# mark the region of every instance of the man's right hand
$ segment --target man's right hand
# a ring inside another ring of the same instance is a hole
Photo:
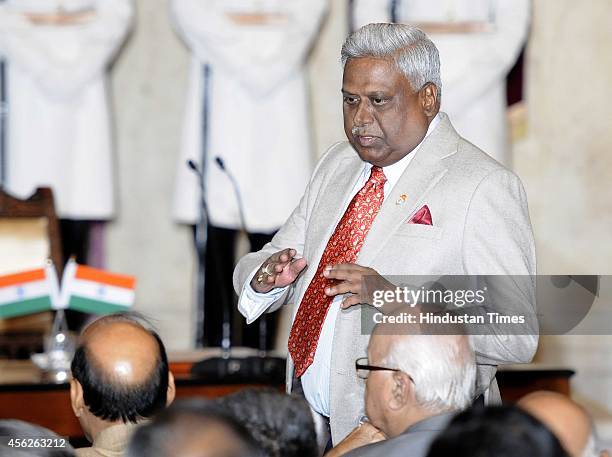
[[[266,293],[275,288],[281,288],[290,285],[307,265],[306,259],[301,258],[295,260],[296,250],[288,248],[271,255],[259,268],[253,278],[250,284],[253,289],[259,293]]]

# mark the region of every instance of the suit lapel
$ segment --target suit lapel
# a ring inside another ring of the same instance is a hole
[[[346,157],[339,162],[337,167],[330,176],[328,185],[322,187],[321,194],[317,196],[317,201],[309,227],[308,237],[312,247],[312,259],[319,261],[331,236],[352,198],[352,190],[364,168],[364,163],[355,152],[354,156]],[[318,265],[310,265],[311,275],[316,271]]]
[[[416,211],[422,207],[428,194],[440,181],[447,172],[447,166],[443,159],[455,153],[457,148],[458,136],[444,113],[440,113],[441,119],[435,130],[426,138],[414,158],[387,197],[366,238],[358,259],[358,264],[369,265],[395,231],[413,215]],[[402,196],[406,197],[402,203],[398,204]]]

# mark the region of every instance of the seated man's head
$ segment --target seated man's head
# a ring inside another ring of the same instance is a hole
[[[369,343],[367,364],[378,369],[358,370],[358,375],[362,377],[367,376],[366,387],[366,412],[371,423],[382,431],[389,437],[397,436],[415,423],[428,417],[448,412],[462,410],[470,405],[475,394],[476,374],[475,357],[467,337],[463,335],[434,335],[414,334],[419,332],[418,327],[402,325],[379,324],[375,329]]]
[[[197,399],[178,401],[154,418],[151,422],[138,428],[131,437],[126,453],[126,457],[269,457],[260,448],[246,429],[230,414],[214,402]]]
[[[144,418],[149,418],[168,404],[174,399],[174,380],[169,370],[167,356],[163,343],[157,333],[148,327],[143,319],[134,314],[124,313],[102,317],[87,327],[81,335],[71,367],[73,377],[70,390],[72,407],[88,439],[93,440],[100,431],[115,424],[131,422],[135,423]]]
[[[521,408],[545,424],[556,436],[571,457],[595,457],[600,455],[596,450],[596,442],[593,424],[589,415],[584,408],[566,396],[554,392],[538,391],[524,397],[516,404]]]
[[[302,397],[284,394],[272,389],[246,389],[219,399],[219,404],[230,412],[239,422],[243,424],[253,437],[271,457],[316,457],[318,453],[317,439],[314,420],[310,408]]]
[[[474,407],[457,415],[443,432],[438,436],[429,449],[428,457],[445,457],[449,456],[460,457],[514,457],[518,456],[541,457],[567,457],[566,453],[556,437],[539,421],[515,406],[497,406],[485,408]]]

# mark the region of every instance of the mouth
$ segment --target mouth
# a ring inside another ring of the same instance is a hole
[[[354,137],[361,146],[364,147],[372,146],[378,139],[379,138],[375,136],[361,135],[355,135]]]

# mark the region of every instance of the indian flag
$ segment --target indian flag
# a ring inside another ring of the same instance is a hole
[[[57,282],[55,271],[51,265],[50,267],[25,271],[8,275],[0,276],[0,318],[6,318],[35,313],[52,309],[53,279]]]
[[[125,310],[133,305],[135,296],[135,277],[117,274],[94,268],[76,264],[75,260],[70,260],[66,266],[62,282],[62,301],[71,309],[89,313],[102,314],[107,314]]]

